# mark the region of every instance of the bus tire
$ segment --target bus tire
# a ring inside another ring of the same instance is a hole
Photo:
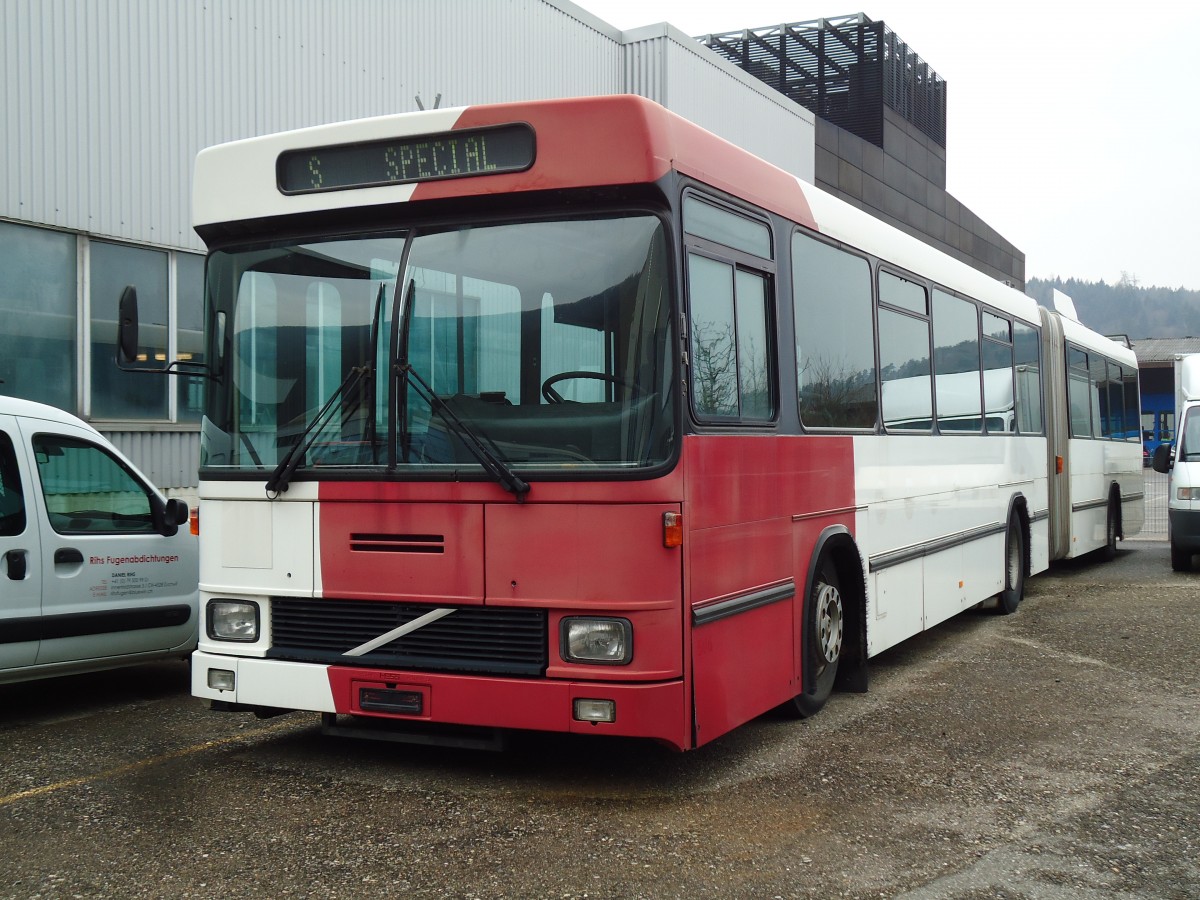
[[[804,690],[790,701],[788,711],[799,719],[814,715],[823,708],[832,692],[845,639],[845,606],[836,569],[829,555],[825,554],[818,565],[805,609],[804,650],[804,671],[811,681],[804,685]]]
[[[1190,551],[1179,549],[1173,541],[1170,545],[1171,564],[1173,572],[1190,572],[1192,555]]]
[[[1116,558],[1118,536],[1120,529],[1120,519],[1119,504],[1114,496],[1109,502],[1107,509],[1106,524],[1106,539],[1101,554],[1104,561],[1111,561]]]
[[[1015,513],[1010,516],[1007,529],[1005,544],[1004,588],[997,596],[996,611],[1002,615],[1009,615],[1015,612],[1023,598],[1025,582],[1027,551],[1025,545],[1025,532],[1019,515]]]

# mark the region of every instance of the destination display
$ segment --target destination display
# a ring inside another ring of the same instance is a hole
[[[523,123],[496,127],[290,151],[280,154],[277,163],[278,189],[285,194],[299,194],[522,171],[534,164],[535,141],[532,129]]]

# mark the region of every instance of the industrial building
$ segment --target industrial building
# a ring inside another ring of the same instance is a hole
[[[0,336],[0,392],[64,408],[89,420],[170,494],[195,492],[203,387],[198,377],[158,377],[121,372],[113,362],[118,298],[126,283],[138,286],[143,342],[157,361],[188,360],[201,349],[203,246],[190,226],[192,166],[198,150],[215,143],[346,119],[441,107],[530,99],[618,93],[641,94],[801,178],[828,190],[1020,289],[1024,284],[1024,256],[946,191],[946,85],[890,28],[861,14],[719,35],[692,37],[664,23],[622,32],[567,0],[355,0],[299,4],[276,0],[215,0],[163,3],[159,0],[0,0],[4,67],[0,112],[5,157],[0,182],[0,305],[9,323]]]

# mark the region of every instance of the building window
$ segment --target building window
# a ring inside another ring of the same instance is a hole
[[[77,286],[76,239],[73,234],[0,222],[0,312],[7,321],[0,334],[0,393],[72,410],[77,409]]]
[[[91,356],[91,417],[102,419],[167,419],[168,379],[119,370],[114,363],[118,302],[125,285],[136,286],[138,294],[139,328],[138,364],[164,367],[168,351],[168,255],[164,251],[93,241],[90,246]]]
[[[176,358],[184,362],[205,363],[203,326],[204,320],[204,257],[193,254],[177,253],[176,258],[176,285],[177,333]],[[203,414],[204,378],[199,376],[181,376],[174,377],[177,394],[177,422],[199,422]]]

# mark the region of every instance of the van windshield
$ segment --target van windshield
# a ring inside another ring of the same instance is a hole
[[[1200,461],[1200,407],[1192,407],[1186,411],[1182,428],[1178,431],[1179,441],[1179,448],[1177,456],[1177,462],[1195,462]]]
[[[472,435],[506,468],[526,470],[633,470],[661,464],[673,454],[675,409],[668,264],[663,225],[651,215],[630,215],[419,230],[297,242],[212,254],[208,270],[209,303],[229,322],[224,379],[211,387],[202,436],[202,464],[211,478],[225,472],[263,472],[297,457],[296,476],[339,469],[440,477],[484,472]]]

